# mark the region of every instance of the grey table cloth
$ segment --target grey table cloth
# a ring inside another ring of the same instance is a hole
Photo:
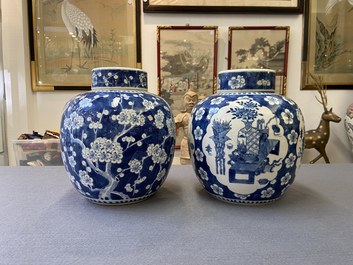
[[[344,265],[353,264],[353,164],[303,165],[298,172],[296,180],[282,199],[267,205],[249,206],[234,205],[219,201],[207,194],[195,177],[191,166],[173,166],[165,183],[155,195],[142,202],[125,206],[104,206],[91,203],[84,198],[73,188],[63,167],[0,167],[0,264],[135,264],[272,264],[325,264]]]

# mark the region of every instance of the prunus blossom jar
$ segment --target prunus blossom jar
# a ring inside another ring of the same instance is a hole
[[[75,188],[85,197],[91,201],[102,204],[124,204],[136,202],[147,198],[156,192],[161,186],[166,178],[173,160],[175,143],[175,127],[170,106],[160,97],[147,92],[147,73],[139,69],[127,68],[94,68],[92,72],[92,90],[77,96],[68,102],[62,115],[61,128],[61,140],[62,156],[66,170]]]

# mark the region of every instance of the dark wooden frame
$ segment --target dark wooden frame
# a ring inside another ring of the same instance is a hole
[[[160,5],[156,5],[150,4],[150,0],[143,0],[143,11],[147,13],[156,13],[160,12],[167,13],[176,13],[180,12],[185,13],[263,13],[294,14],[298,14],[303,12],[304,2],[306,0],[297,0],[296,6],[284,6],[278,5],[270,6],[265,0],[263,5],[247,5],[249,6],[233,5],[229,6],[225,5],[221,6],[217,5],[210,5],[198,4],[196,3],[192,4],[193,0],[190,0],[191,4],[186,6],[168,4]]]
[[[265,36],[269,39],[271,31],[282,31],[284,36],[283,40],[280,41],[284,41],[284,49],[280,49],[284,52],[274,54],[283,55],[283,66],[279,69],[275,69],[279,66],[270,67],[272,63],[266,63],[265,68],[271,68],[276,70],[277,76],[279,80],[276,80],[276,82],[281,81],[281,87],[275,91],[278,93],[284,95],[286,94],[287,78],[288,58],[289,46],[290,26],[247,26],[245,27],[229,27],[228,38],[228,69],[237,68],[258,68],[258,66],[241,66],[241,63],[239,63],[239,67],[233,67],[235,47],[242,47],[242,40],[255,40],[254,38]],[[238,39],[233,41],[235,37],[236,32],[240,33],[244,31],[243,35],[247,33],[252,33],[252,31],[256,31],[257,35],[251,34],[251,39],[247,38],[246,36],[242,36]],[[265,35],[261,35],[261,31],[263,31]],[[275,44],[274,42],[269,44]],[[278,58],[275,60],[278,61]]]
[[[90,83],[81,82],[79,76],[76,82],[67,84],[58,82],[54,83],[49,83],[41,84],[39,81],[39,77],[38,70],[39,66],[38,60],[39,48],[37,42],[37,21],[40,17],[36,10],[41,6],[37,6],[42,4],[43,0],[27,0],[28,20],[29,30],[30,54],[31,68],[32,90],[35,91],[50,91],[73,90],[90,90]],[[142,68],[141,53],[141,19],[140,15],[141,11],[141,6],[140,1],[135,1],[135,6],[134,15],[132,23],[135,23],[135,36],[136,40],[135,47],[135,51],[136,61],[135,66],[126,66],[129,67]],[[93,67],[99,67],[102,65],[97,65]]]

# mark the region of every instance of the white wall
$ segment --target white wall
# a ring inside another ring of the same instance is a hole
[[[2,1],[3,21],[3,38],[5,81],[5,88],[7,96],[7,133],[10,150],[10,163],[14,165],[14,158],[10,142],[23,132],[38,131],[42,133],[47,129],[58,130],[61,117],[61,113],[65,103],[79,92],[31,92],[26,6],[22,0],[13,0],[11,1]],[[219,41],[218,70],[226,70],[227,42],[227,34],[228,26],[255,26],[259,25],[276,26],[291,26],[290,36],[287,95],[298,103],[304,115],[307,129],[312,129],[317,126],[322,112],[322,107],[315,100],[316,91],[300,91],[302,32],[302,15],[278,15],[200,14],[196,15],[184,14],[142,14],[142,59],[143,67],[148,73],[150,91],[157,94],[157,66],[156,25],[219,25]],[[331,124],[331,138],[327,147],[327,151],[332,163],[340,163],[353,162],[353,156],[344,129],[343,121],[339,124]],[[336,91],[329,90],[328,95],[328,102],[335,112],[343,118],[347,106],[353,102],[353,90]],[[304,154],[304,163],[316,156],[316,150],[306,150]]]

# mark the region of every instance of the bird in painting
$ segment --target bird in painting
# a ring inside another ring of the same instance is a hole
[[[325,11],[327,12],[325,13],[330,13],[332,9],[337,3],[342,2],[342,0],[329,0],[326,5]],[[352,10],[353,10],[353,0],[348,0],[347,1],[352,7],[349,7],[351,8],[347,11],[350,12]]]
[[[78,56],[79,62],[78,66],[81,68],[85,68],[87,61],[82,63],[81,60],[81,52],[80,43],[82,43],[88,57],[92,57],[92,51],[95,46],[97,46],[98,40],[96,31],[89,17],[81,10],[76,6],[69,2],[69,0],[63,0],[61,7],[61,15],[66,28],[73,39],[77,40]],[[67,72],[72,69],[73,51],[71,53],[71,60],[70,65],[67,65]]]

